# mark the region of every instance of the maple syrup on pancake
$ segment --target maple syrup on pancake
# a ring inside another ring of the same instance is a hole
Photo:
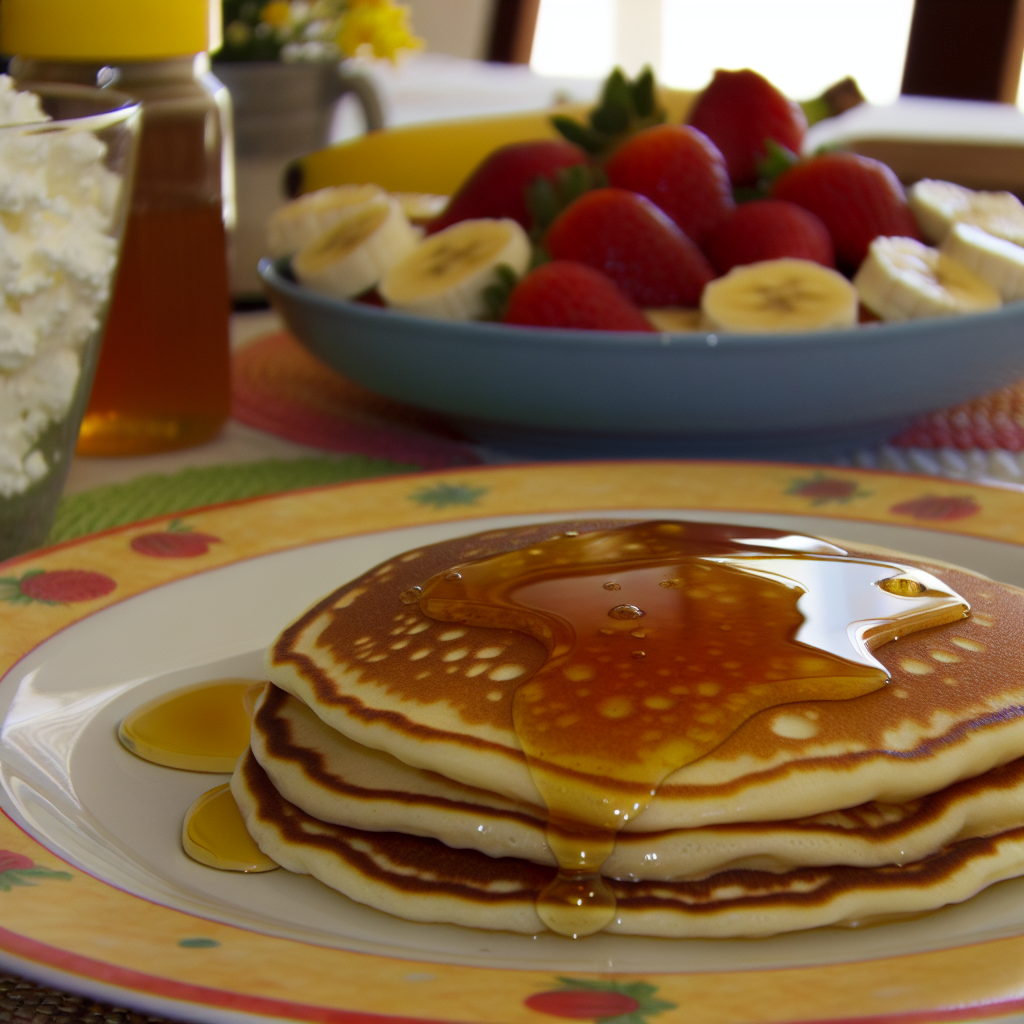
[[[537,899],[538,916],[555,933],[577,937],[599,931],[615,918],[615,898],[599,871],[614,846],[615,833],[643,812],[665,777],[714,749],[757,712],[794,701],[855,698],[884,686],[889,675],[868,651],[896,635],[960,619],[970,611],[964,600],[929,574],[895,564],[851,558],[836,546],[804,536],[700,523],[652,522],[587,533],[572,532],[528,547],[446,570],[400,596],[434,620],[521,630],[544,642],[550,657],[513,695],[513,725],[550,818],[546,837],[560,867],[557,877]]]

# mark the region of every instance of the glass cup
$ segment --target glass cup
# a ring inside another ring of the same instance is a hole
[[[40,97],[42,109],[52,120],[0,126],[0,560],[41,545],[52,526],[95,371],[126,219],[140,125],[140,104],[115,91],[72,85],[42,84],[26,88]]]

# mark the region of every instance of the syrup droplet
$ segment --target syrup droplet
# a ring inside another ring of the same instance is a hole
[[[634,620],[643,617],[645,613],[637,606],[630,604],[624,604],[613,607],[608,613],[608,616],[617,620]]]
[[[419,586],[413,586],[399,595],[399,600],[404,604],[410,605],[418,602],[422,596],[423,588]]]
[[[460,580],[462,577],[460,573],[456,572],[449,572],[444,577],[445,580],[450,582]]]
[[[566,537],[575,537],[579,536],[579,531],[566,531],[564,535]]]
[[[224,784],[206,792],[193,803],[186,813],[182,828],[182,845],[187,855],[202,864],[222,870],[253,873],[275,870],[279,866],[262,852],[248,832],[229,786]]]
[[[621,590],[621,585],[616,582],[610,581],[603,584],[603,588],[610,591],[617,591]]]
[[[614,895],[598,871],[614,848],[614,835],[607,832],[581,829],[572,822],[549,821],[546,831],[546,839],[560,866],[559,874],[539,895],[536,902],[537,913],[544,924],[555,933],[575,938],[593,934],[601,930],[614,918],[616,903]]]
[[[918,597],[924,595],[928,589],[917,580],[904,576],[894,576],[889,578],[881,580],[878,585],[882,589],[891,594],[908,597]]]
[[[629,634],[632,638],[642,639],[646,638],[646,634],[641,631],[634,631]]]
[[[206,682],[177,690],[148,702],[133,711],[123,719],[118,728],[118,737],[123,746],[137,756],[163,766],[201,772],[232,772],[239,756],[245,751],[249,742],[251,708],[266,684],[249,679],[220,679]]]
[[[674,588],[682,585],[682,581],[678,579],[665,579],[659,582],[659,586],[663,588]]]
[[[646,657],[646,652],[641,650],[636,650],[631,653],[631,657],[635,659],[642,659]]]

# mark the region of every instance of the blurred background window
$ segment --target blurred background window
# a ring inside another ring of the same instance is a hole
[[[617,64],[633,75],[646,64],[652,65],[666,84],[684,89],[701,89],[716,68],[754,67],[794,98],[810,98],[843,77],[854,76],[868,101],[890,103],[901,93],[1002,100],[1024,106],[1024,89],[1018,89],[1020,54],[1024,44],[1024,0],[831,0],[829,0],[406,0],[429,53],[528,64],[537,75],[564,80],[601,79]]]
[[[912,0],[541,0],[530,67],[544,75],[602,77],[617,63],[630,74],[651,63],[662,81],[677,88],[700,89],[708,82],[715,68],[755,67],[788,95],[799,98],[814,97],[842,77],[853,75],[866,98],[875,103],[891,102],[899,94],[914,5]]]

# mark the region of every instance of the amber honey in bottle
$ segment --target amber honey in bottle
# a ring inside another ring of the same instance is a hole
[[[225,223],[233,217],[230,147],[230,115],[226,90],[210,75],[207,51],[219,44],[219,5],[209,0],[98,0],[85,5],[78,0],[4,0],[5,42],[16,55],[9,70],[27,88],[34,81],[65,81],[112,86],[143,102],[143,123],[133,195],[121,262],[94,384],[79,436],[78,454],[104,456],[136,455],[192,446],[215,437],[229,414],[228,282]]]

